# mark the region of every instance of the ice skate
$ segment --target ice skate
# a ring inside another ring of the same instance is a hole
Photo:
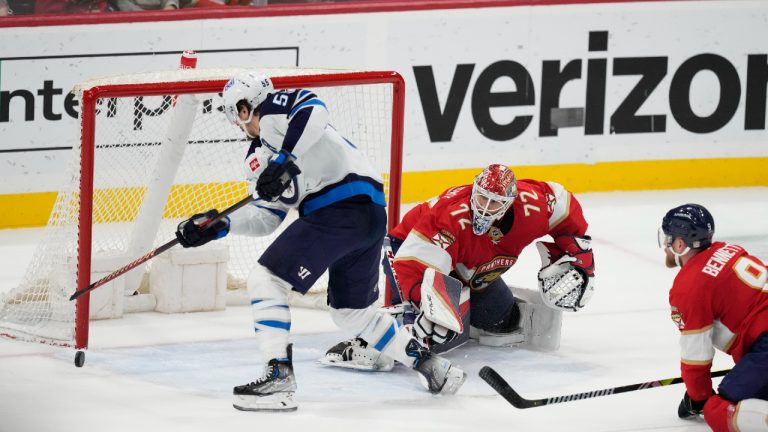
[[[297,388],[292,366],[292,348],[290,344],[287,349],[287,358],[273,359],[269,360],[262,376],[255,381],[248,384],[234,387],[233,392],[234,397],[233,402],[234,408],[245,411],[294,411],[298,408],[293,396]]]
[[[408,355],[416,358],[412,368],[419,373],[420,382],[432,393],[439,394],[455,394],[464,382],[466,378],[466,373],[462,370],[452,365],[450,361],[438,355],[432,353],[420,345],[413,339],[407,348]]]
[[[328,350],[324,357],[318,361],[323,365],[369,371],[389,371],[393,369],[394,365],[394,360],[390,357],[372,348],[368,348],[368,343],[359,337],[340,342]]]

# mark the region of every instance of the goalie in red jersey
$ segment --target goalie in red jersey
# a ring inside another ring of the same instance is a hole
[[[539,339],[534,345],[555,349],[559,346],[561,311],[577,311],[587,303],[593,292],[594,265],[589,236],[585,235],[588,226],[577,199],[558,183],[516,178],[512,170],[504,165],[494,164],[485,168],[471,184],[450,188],[437,197],[410,210],[385,239],[384,269],[394,290],[393,303],[406,305],[405,324],[413,324],[413,331],[425,344],[440,352],[467,341],[471,329],[483,345],[517,345]],[[514,265],[525,246],[548,234],[555,242],[538,242],[537,246],[542,257],[542,268],[539,272],[539,292],[522,302],[500,277]],[[430,303],[430,308],[421,308],[426,280],[432,281],[431,271],[438,275],[449,275],[462,283],[456,315],[464,323],[453,328],[434,318],[433,306],[447,302]],[[323,363],[365,369],[365,342],[358,339],[340,343],[329,351]],[[413,310],[412,318],[407,317],[409,307]]]
[[[686,391],[678,409],[679,417],[685,419],[697,418],[701,414],[715,432],[741,431],[768,431],[768,288],[765,283],[768,272],[764,263],[747,253],[741,246],[712,241],[715,226],[713,217],[707,209],[697,204],[686,204],[669,210],[663,219],[659,234],[659,245],[665,250],[667,267],[680,267],[669,294],[672,319],[681,332],[681,369]],[[720,383],[717,394],[713,391],[710,373],[716,348],[731,355],[736,364]]]

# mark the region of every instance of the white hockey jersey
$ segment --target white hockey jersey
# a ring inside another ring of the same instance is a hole
[[[325,104],[310,90],[299,89],[281,91],[269,95],[260,108],[260,136],[252,142],[244,163],[246,178],[254,185],[269,159],[282,149],[291,152],[301,172],[293,181],[291,186],[274,202],[259,200],[230,215],[232,233],[259,236],[273,232],[286,216],[289,208],[297,208],[301,217],[331,204],[356,196],[368,197],[374,204],[386,206],[382,178],[370,164],[365,155],[328,123],[329,113]]]

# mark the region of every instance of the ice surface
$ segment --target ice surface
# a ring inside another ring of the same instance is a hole
[[[768,260],[768,188],[739,188],[617,193],[579,194],[590,225],[596,262],[596,293],[586,310],[564,316],[561,350],[553,353],[518,349],[481,347],[473,343],[446,354],[470,376],[456,396],[433,396],[421,389],[415,373],[399,365],[391,373],[369,373],[328,368],[315,363],[328,347],[347,336],[337,331],[326,312],[293,308],[293,336],[299,410],[293,413],[256,413],[233,410],[230,399],[232,387],[255,379],[262,366],[255,363],[249,308],[233,306],[222,312],[168,315],[153,313],[129,314],[122,319],[93,322],[85,367],[73,367],[73,350],[0,339],[0,432],[41,431],[265,431],[286,430],[321,431],[468,431],[707,431],[705,423],[678,420],[675,410],[684,390],[679,385],[524,410],[514,409],[476,375],[483,365],[492,365],[527,399],[564,395],[679,375],[677,332],[669,317],[666,293],[676,272],[664,268],[662,255],[656,244],[656,230],[665,211],[676,205],[692,201],[708,206],[716,219],[716,238],[741,244],[756,256]],[[21,277],[41,229],[0,230],[0,291],[15,285]],[[531,246],[504,278],[512,285],[534,288],[539,259]],[[731,367],[730,358],[718,353],[714,368]]]

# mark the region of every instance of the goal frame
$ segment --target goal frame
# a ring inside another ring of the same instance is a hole
[[[99,99],[116,97],[159,96],[171,94],[219,93],[226,83],[226,79],[175,81],[158,83],[106,84],[83,89],[81,102],[80,197],[78,216],[77,291],[90,286],[92,250],[93,186],[96,128],[96,104]],[[365,72],[345,72],[316,75],[270,76],[275,90],[296,88],[388,84],[392,85],[392,114],[391,125],[389,195],[388,200],[388,229],[392,229],[400,220],[400,211],[403,133],[404,129],[405,83],[403,77],[395,71],[369,71]],[[89,330],[90,292],[76,298],[75,313],[75,349],[83,349],[88,347]],[[387,291],[385,301],[389,301]]]

